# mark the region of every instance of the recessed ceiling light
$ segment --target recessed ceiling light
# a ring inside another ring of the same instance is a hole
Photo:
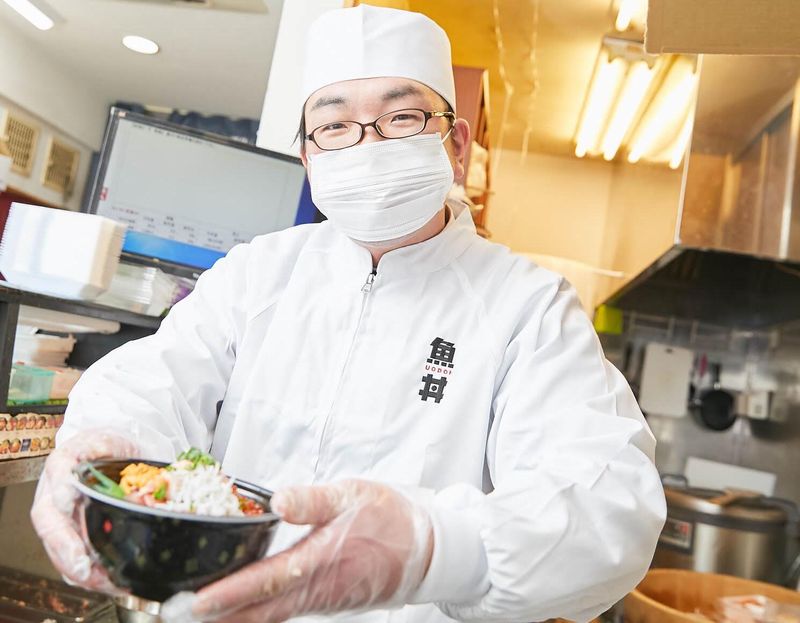
[[[122,38],[122,42],[124,46],[133,51],[144,54],[155,54],[159,52],[159,47],[157,43],[144,37],[133,35],[128,35]]]
[[[5,0],[3,1],[38,29],[45,31],[51,29],[54,25],[54,20],[51,18],[29,0]]]

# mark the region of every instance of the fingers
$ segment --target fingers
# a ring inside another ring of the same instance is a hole
[[[317,526],[310,534],[286,551],[248,566],[228,577],[202,589],[194,598],[184,602],[181,617],[175,616],[170,603],[164,605],[167,623],[196,620],[246,623],[250,621],[281,621],[293,616],[314,612],[333,612],[389,602],[401,591],[400,600],[419,582],[430,554],[430,521],[426,513],[420,513],[407,498],[386,486],[364,481],[351,480],[328,486],[290,488],[275,494],[272,500],[274,510],[290,523]]]
[[[356,480],[348,480],[336,484],[320,486],[294,487],[285,489],[274,494],[271,503],[271,507],[283,520],[293,524],[304,525],[321,525],[327,523],[355,504],[359,498],[368,487],[369,483]]]
[[[104,593],[109,595],[118,596],[129,594],[129,592],[118,587],[113,584],[108,576],[107,572],[103,568],[93,563],[88,580],[81,582],[77,582],[65,575],[62,576],[63,581],[70,585],[79,587]]]
[[[81,535],[74,517],[79,494],[74,485],[73,467],[80,461],[98,457],[135,452],[135,445],[120,436],[104,433],[92,433],[69,441],[52,452],[46,461],[31,510],[31,521],[54,565],[66,580],[84,587],[111,593],[119,592],[110,581],[104,570],[92,561],[85,540]]]
[[[166,623],[193,623],[197,620],[197,616],[193,612],[193,607],[197,599],[196,594],[191,592],[181,592],[174,595],[161,605],[159,616],[160,620]]]
[[[72,515],[78,496],[78,490],[73,486],[72,469],[77,463],[75,457],[64,450],[56,449],[50,454],[46,460],[42,477],[43,481],[37,489],[36,500],[45,497],[50,497],[53,505],[59,513],[68,516]]]
[[[278,623],[303,613],[301,609],[302,595],[299,591],[293,591],[278,598],[259,603],[240,610],[229,616],[218,619],[215,623]]]
[[[326,573],[335,557],[342,540],[335,529],[326,527],[317,530],[289,549],[274,556],[249,565],[236,573],[199,591],[192,611],[197,618],[218,617],[255,603],[275,598],[292,591],[301,591],[314,582],[317,577]]]
[[[299,564],[303,557],[293,557],[290,550],[267,559],[251,564],[238,572],[203,589],[198,594],[192,612],[200,619],[218,616],[231,612],[248,605],[285,593],[295,584],[302,582],[308,567]]]
[[[61,574],[66,576],[76,583],[84,583],[89,580],[92,569],[92,563],[82,539],[78,534],[71,522],[52,507],[48,500],[44,499],[36,503],[32,509],[31,514],[32,523],[54,565]]]
[[[46,478],[50,486],[49,491],[53,498],[54,506],[62,513],[70,516],[79,494],[73,485],[73,468],[81,461],[113,456],[128,457],[135,455],[138,451],[134,443],[116,434],[98,431],[82,437],[71,439],[62,447],[53,450],[45,463],[43,478]]]
[[[137,445],[117,432],[99,429],[93,431],[85,436],[78,437],[71,439],[65,444],[64,449],[75,458],[76,462],[108,457],[119,458],[129,458],[137,455],[139,451]]]

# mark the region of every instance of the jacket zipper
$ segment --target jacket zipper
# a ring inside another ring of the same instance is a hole
[[[376,276],[376,272],[374,270],[368,275],[364,284],[361,289],[361,293],[367,294],[371,292]]]
[[[355,330],[352,337],[346,356],[334,397],[325,420],[319,442],[313,475],[313,481],[316,481],[317,474],[326,440],[330,427],[331,418],[338,399],[344,377],[348,368],[353,349],[360,330],[367,304],[368,296],[372,290],[377,274],[374,268],[367,276],[365,282],[361,288],[363,296],[360,310]]]

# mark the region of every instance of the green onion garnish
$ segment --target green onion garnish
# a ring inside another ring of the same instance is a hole
[[[188,460],[193,464],[192,469],[196,468],[199,465],[214,465],[218,462],[211,455],[193,447],[183,452],[178,456],[178,460]]]
[[[123,499],[125,496],[125,492],[118,483],[101,472],[91,465],[88,465],[89,471],[94,475],[98,482],[92,487],[99,492],[118,499]]]
[[[166,498],[166,483],[163,483],[159,488],[154,491],[153,496],[155,500],[162,501]]]

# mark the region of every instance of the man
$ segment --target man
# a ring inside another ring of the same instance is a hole
[[[449,44],[443,30],[420,14],[365,6],[326,13],[311,27],[301,137],[314,199],[329,221],[260,237],[236,248],[200,279],[194,293],[173,309],[156,335],[125,345],[93,366],[74,390],[58,449],[48,460],[31,516],[56,566],[73,581],[109,591],[106,576],[91,562],[71,520],[75,496],[66,473],[82,458],[139,453],[167,460],[190,445],[212,449],[226,472],[277,491],[272,504],[284,520],[272,553],[284,550],[192,595],[179,595],[163,607],[166,620],[278,621],[315,612],[355,621],[532,621],[559,616],[584,621],[603,611],[638,583],[648,566],[666,510],[653,462],[654,441],[621,374],[605,361],[598,341],[570,286],[557,276],[477,236],[465,206],[444,203],[455,173],[461,175],[470,131],[457,116]],[[292,526],[310,526],[304,539],[289,531]]]

